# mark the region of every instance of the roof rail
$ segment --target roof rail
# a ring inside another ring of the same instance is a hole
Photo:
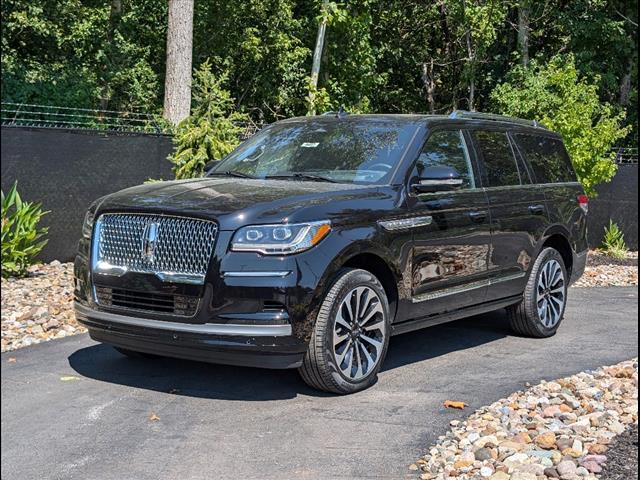
[[[334,116],[337,118],[341,118],[345,116],[350,115],[350,113],[345,110],[344,106],[340,106],[339,111],[328,111],[321,114],[321,116]]]
[[[454,119],[462,118],[469,119],[489,120],[494,121],[499,121],[535,127],[536,128],[540,128],[547,129],[547,127],[540,123],[534,120],[529,120],[495,114],[478,112],[472,112],[464,110],[454,110],[449,116],[449,118]]]

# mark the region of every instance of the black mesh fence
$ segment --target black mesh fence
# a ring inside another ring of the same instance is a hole
[[[41,254],[41,260],[48,261],[55,259],[67,261],[74,257],[86,208],[96,198],[121,189],[142,183],[149,178],[172,179],[171,165],[167,158],[172,149],[171,137],[161,135],[129,132],[125,134],[109,131],[51,128],[39,128],[20,126],[2,126],[1,159],[2,189],[6,192],[17,179],[19,191],[25,200],[42,202],[45,209],[51,211],[43,219],[43,223],[49,227],[49,242]]]

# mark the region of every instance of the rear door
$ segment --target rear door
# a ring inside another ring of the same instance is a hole
[[[510,134],[517,149],[527,161],[531,168],[533,179],[545,196],[546,200],[550,224],[562,225],[568,229],[573,249],[577,252],[583,252],[588,248],[586,234],[587,224],[585,212],[581,209],[577,201],[578,196],[584,193],[581,185],[578,181],[569,156],[560,137],[547,133],[518,132]]]
[[[533,184],[530,171],[520,155],[515,149],[505,130],[488,129],[474,129],[471,133],[475,150],[480,160],[482,182],[488,199],[491,222],[491,247],[488,262],[488,270],[491,284],[487,293],[487,301],[521,294],[524,289],[528,272],[534,259],[538,241],[542,236],[548,223],[547,211],[544,193],[537,185]]]
[[[414,242],[411,266],[411,283],[413,302],[412,317],[417,318],[453,310],[483,302],[485,297],[487,284],[487,261],[490,244],[490,228],[488,206],[485,193],[477,183],[478,171],[467,147],[468,140],[463,132],[456,127],[431,131],[418,160],[425,166],[445,165],[454,167],[464,179],[464,185],[458,190],[419,194],[411,193],[408,198],[408,205],[413,218],[417,220],[413,233]],[[419,173],[414,165],[409,184],[415,182]]]

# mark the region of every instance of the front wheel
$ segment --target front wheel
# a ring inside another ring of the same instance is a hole
[[[390,332],[390,316],[388,300],[384,289],[376,277],[367,271],[359,269],[344,269],[338,275],[322,302],[308,348],[299,371],[304,381],[313,388],[339,394],[348,394],[367,388],[375,382],[387,350]]]
[[[566,305],[568,281],[567,271],[562,257],[558,251],[552,248],[544,248],[534,264],[524,292],[523,299],[519,304],[509,307],[508,311],[512,330],[521,335],[539,338],[549,337],[555,334],[563,319]]]

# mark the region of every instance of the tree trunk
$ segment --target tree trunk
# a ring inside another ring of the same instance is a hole
[[[106,34],[106,46],[105,50],[107,58],[107,62],[102,65],[103,71],[101,75],[102,81],[102,85],[100,97],[100,109],[104,110],[108,109],[112,94],[109,82],[109,72],[110,68],[109,64],[110,60],[109,58],[113,53],[114,46],[113,41],[114,34],[120,20],[122,13],[122,5],[121,0],[112,0],[109,17],[109,23]]]
[[[193,38],[193,22],[194,0],[169,0],[168,28],[167,33],[167,53],[165,87],[164,104],[164,118],[175,125],[190,115],[191,101],[192,60]]]
[[[521,0],[518,7],[518,47],[521,57],[521,63],[525,68],[529,62],[529,44],[530,22],[530,7],[529,0]]]
[[[311,74],[310,79],[311,86],[309,97],[310,102],[309,115],[315,115],[315,107],[314,103],[315,99],[315,91],[317,87],[323,51],[326,28],[327,23],[326,12],[328,5],[328,0],[323,0],[323,16],[318,27],[315,49],[313,54]]]
[[[633,63],[633,59],[629,57],[627,64],[626,70],[620,82],[619,97],[619,104],[625,107],[629,105],[630,99],[631,86],[631,82]]]
[[[429,63],[423,61],[422,68],[422,78],[426,92],[427,96],[427,101],[429,108],[429,112],[434,115],[435,111],[435,104],[434,100],[435,82],[433,70],[434,70],[434,61],[432,57]]]
[[[469,87],[468,103],[468,107],[469,111],[475,111],[475,52],[472,47],[471,34],[470,29],[468,29],[465,35],[468,55],[469,68],[468,89]]]

